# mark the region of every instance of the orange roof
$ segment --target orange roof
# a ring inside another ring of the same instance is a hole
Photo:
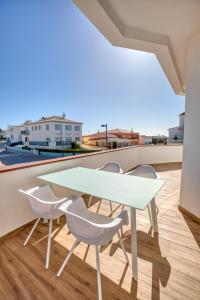
[[[129,139],[137,139],[139,138],[138,133],[135,133],[135,132],[122,129],[114,129],[112,130],[108,130],[108,138],[112,138]],[[91,140],[99,139],[103,139],[106,138],[106,132],[104,131],[102,132],[95,133],[93,134],[83,136],[86,137],[90,139]]]

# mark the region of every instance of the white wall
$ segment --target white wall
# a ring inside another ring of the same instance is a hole
[[[184,128],[184,121],[185,115],[184,114],[180,114],[179,117],[179,127]]]
[[[115,161],[119,163],[125,171],[126,171],[140,164],[149,163],[157,163],[178,162],[182,162],[182,146],[138,146],[120,149],[112,151],[107,151],[96,154],[83,156],[78,158],[68,159],[44,165],[36,166],[3,173],[0,173],[0,237],[34,219],[34,217],[25,197],[20,193],[18,192],[18,188],[27,189],[35,185],[39,185],[44,183],[39,180],[36,177],[43,174],[74,167],[79,166],[94,168],[99,167],[109,161]],[[61,196],[65,195],[70,192],[58,187],[54,187],[57,194]]]
[[[186,102],[185,119],[184,142],[183,167],[181,190],[181,196],[180,205],[195,215],[200,218],[200,116],[200,49],[200,32],[191,40],[188,50],[187,59],[187,81]]]
[[[59,122],[46,122],[38,123],[34,125],[26,125],[26,126],[30,133],[28,136],[30,142],[46,142],[46,139],[49,138],[51,142],[61,141],[66,141],[66,137],[71,137],[73,142],[74,140],[75,142],[75,137],[79,137],[81,142],[82,136],[82,125],[78,123],[68,123],[57,121]],[[55,128],[55,124],[59,124],[62,126],[62,130],[56,130]],[[72,126],[72,130],[66,130],[65,127],[66,125],[70,125]],[[80,131],[75,131],[75,127],[76,125],[80,126]],[[47,124],[49,125],[49,130],[45,129]],[[35,125],[37,128],[37,130],[35,130]],[[31,130],[33,126],[34,130]],[[40,128],[39,130],[39,126],[40,124]]]
[[[9,126],[6,131],[6,138],[10,140],[11,144],[12,143],[20,142],[22,139],[21,135],[21,131],[24,130],[23,126]]]
[[[169,138],[170,140],[174,140],[175,135],[176,136],[178,140],[183,140],[183,128],[178,127],[175,127],[168,129],[169,133]]]

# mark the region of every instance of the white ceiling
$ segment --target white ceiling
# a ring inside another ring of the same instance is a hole
[[[185,89],[186,83],[185,76],[187,47],[190,39],[196,32],[200,31],[200,0],[74,0],[81,10],[108,39],[114,45],[139,50],[155,53],[171,84],[177,94],[183,94]]]

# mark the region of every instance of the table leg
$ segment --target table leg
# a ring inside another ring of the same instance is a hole
[[[151,212],[152,224],[154,232],[157,233],[158,231],[158,226],[157,219],[156,208],[155,199],[154,197],[150,203],[151,208]]]
[[[132,276],[136,281],[138,278],[138,269],[137,252],[137,238],[136,221],[136,209],[131,207],[130,209],[131,227],[131,242],[132,260]]]

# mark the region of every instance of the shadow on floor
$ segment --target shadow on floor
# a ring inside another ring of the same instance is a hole
[[[139,246],[138,249],[138,258],[150,262],[152,265],[152,293],[151,298],[152,300],[156,299],[160,299],[160,284],[165,287],[166,286],[170,276],[171,270],[170,264],[166,258],[162,256],[159,244],[159,235],[157,234],[152,235],[152,229],[147,233],[141,231],[137,231],[137,238]],[[127,252],[131,253],[131,240],[130,231],[126,231],[123,237],[123,241]],[[119,242],[112,244],[111,248],[110,255],[114,254],[118,247],[120,247]]]
[[[11,237],[6,239],[1,243],[0,260],[0,273],[2,274],[0,286],[2,295],[7,295],[7,299],[14,299],[13,295],[18,299],[46,299],[50,300],[57,299],[61,300],[68,299],[97,299],[97,290],[96,269],[75,255],[72,255],[60,278],[56,278],[56,274],[69,250],[56,241],[55,237],[65,225],[63,221],[61,225],[54,224],[53,229],[53,235],[49,269],[47,271],[44,267],[47,243],[47,239],[48,227],[44,224],[40,224],[34,233],[28,245],[24,248],[23,243],[30,229],[32,224]],[[124,263],[124,269],[119,284],[115,283],[107,277],[101,274],[103,297],[104,300],[122,300],[137,300],[137,282],[133,280],[132,281],[128,291],[121,288],[128,266]],[[9,283],[7,280],[9,277]]]
[[[181,170],[182,168],[182,163],[169,163],[167,164],[154,164],[152,165],[155,169],[157,172],[164,172],[168,171]]]
[[[196,223],[195,220],[182,211],[180,210],[181,213],[184,219],[187,224],[187,225],[191,232],[196,242],[200,249],[200,225],[197,221]]]

